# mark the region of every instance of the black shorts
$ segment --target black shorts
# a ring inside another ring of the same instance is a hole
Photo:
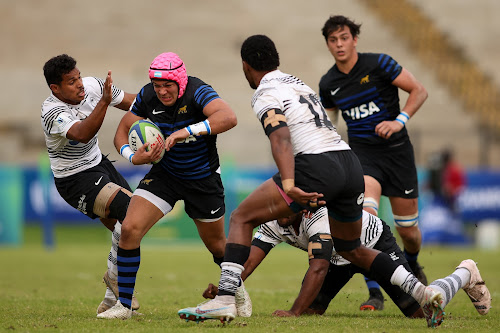
[[[364,182],[362,169],[357,157],[351,150],[345,150],[343,151],[333,151],[320,154],[311,154],[297,155],[295,158],[295,185],[306,192],[318,192],[324,195],[323,200],[325,200],[329,215],[341,222],[353,222],[358,220],[362,215],[362,206],[364,195]],[[273,175],[273,180],[282,188],[280,173]]]
[[[216,219],[221,217],[225,214],[224,189],[222,181],[219,173],[215,173],[205,178],[196,180],[186,180],[180,179],[170,174],[159,165],[155,165],[139,184],[137,188],[147,191],[167,202],[172,208],[178,200],[184,200],[185,210],[189,217],[193,219]]]
[[[413,148],[412,143],[408,140],[394,146],[389,146],[381,148],[377,147],[376,148],[365,145],[358,145],[354,143],[350,143],[351,148],[355,152],[359,159],[363,168],[364,174],[373,177],[381,184],[382,190],[382,195],[389,197],[414,198],[418,198],[418,181]]]
[[[326,310],[330,302],[351,278],[355,273],[360,273],[368,277],[372,277],[370,273],[352,264],[342,266],[338,266],[330,263],[330,267],[318,296],[309,307],[316,310]],[[389,281],[384,281],[376,280],[407,318],[412,315],[420,308],[419,303],[412,297],[401,290],[399,286],[392,285]],[[383,231],[379,240],[374,248],[389,255],[396,263],[404,266],[407,270],[411,272],[411,270],[388,225],[384,223],[383,227]]]
[[[103,155],[100,163],[96,166],[67,177],[61,178],[54,178],[55,184],[58,191],[62,198],[69,204],[91,218],[94,219],[100,217],[93,212],[94,203],[97,196],[103,187],[110,182],[114,183],[132,192],[131,188],[125,179],[115,168],[106,156]]]

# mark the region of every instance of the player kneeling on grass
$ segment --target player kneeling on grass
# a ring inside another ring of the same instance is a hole
[[[281,317],[296,316],[303,314],[323,314],[331,301],[351,278],[356,272],[372,277],[370,273],[349,262],[336,253],[331,238],[326,208],[321,208],[314,215],[298,213],[288,218],[283,218],[269,222],[260,226],[253,239],[250,255],[244,266],[242,279],[246,280],[274,247],[283,242],[308,252],[309,256],[309,267],[303,280],[302,286],[298,296],[290,310],[276,310],[272,315]],[[450,276],[432,282],[430,286],[443,295],[442,309],[446,306],[460,288],[465,290],[473,302],[478,312],[483,315],[488,313],[491,303],[490,293],[485,285],[473,260],[464,260]],[[409,269],[408,264],[391,231],[389,226],[379,218],[367,212],[363,212],[363,218],[361,239],[363,245],[387,253],[393,260]],[[412,297],[390,282],[378,279],[377,281],[384,289],[405,316],[412,318],[423,318],[425,315],[419,303]],[[217,293],[217,287],[211,283],[202,296],[206,298],[214,298]],[[438,326],[441,322],[441,318],[434,318],[429,314],[428,322],[429,326]]]

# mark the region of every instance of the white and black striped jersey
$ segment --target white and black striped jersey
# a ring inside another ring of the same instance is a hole
[[[45,137],[46,144],[54,177],[61,178],[72,175],[95,166],[100,163],[102,155],[98,143],[97,134],[87,143],[83,143],[71,140],[66,137],[68,130],[76,123],[84,119],[90,115],[102,97],[104,84],[104,80],[93,77],[86,77],[82,79],[85,91],[85,96],[81,103],[77,105],[68,104],[60,100],[52,94],[43,102],[41,112],[41,122]],[[112,99],[110,106],[118,105],[123,100],[124,92],[118,88],[112,85]]]
[[[291,75],[276,70],[266,74],[260,82],[259,86],[253,96],[252,103],[252,107],[260,121],[264,113],[272,109],[276,109],[280,110],[284,113],[290,132],[294,155],[301,154],[320,154],[328,151],[345,150],[351,149],[341,138],[336,129],[329,119],[316,93],[308,86],[299,79]]]
[[[281,227],[276,220],[271,221],[264,224],[260,225],[257,231],[254,235],[254,239],[258,239],[261,242],[267,243],[274,247],[280,243],[284,242],[307,252],[310,239],[314,235],[319,233],[326,234],[330,234],[329,222],[326,208],[322,207],[309,218],[303,216],[300,225],[298,235],[292,226]],[[383,221],[379,218],[363,210],[362,224],[362,228],[360,240],[363,245],[369,248],[373,248],[380,238],[383,230]],[[330,263],[341,266],[351,263],[336,253],[334,248],[331,256]],[[254,246],[259,243],[253,243]]]

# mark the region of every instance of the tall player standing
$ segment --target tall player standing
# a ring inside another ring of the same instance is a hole
[[[387,196],[390,200],[396,228],[403,242],[405,256],[413,272],[423,284],[427,284],[427,278],[417,260],[421,245],[421,234],[418,224],[418,183],[413,148],[405,124],[419,109],[427,98],[426,88],[409,72],[388,55],[371,53],[358,53],[356,49],[360,26],[344,16],[331,16],[323,26],[322,32],[328,48],[335,60],[335,65],[320,79],[320,98],[326,110],[333,113],[332,119],[337,119],[339,109],[347,125],[349,144],[358,157],[363,167],[365,184],[365,197],[363,208],[376,216],[381,195]],[[377,283],[367,279],[367,284],[370,290],[370,297],[359,309],[381,310],[383,306],[383,298]],[[406,91],[410,94],[404,106],[400,111],[398,89]]]
[[[52,93],[42,104],[41,121],[56,187],[62,198],[73,207],[93,219],[98,218],[112,233],[112,246],[108,258],[108,269],[104,276],[104,280],[107,286],[105,297],[97,309],[98,314],[115,305],[118,296],[116,255],[121,229],[120,221],[124,220],[131,195],[131,190],[127,182],[117,171],[107,157],[102,154],[98,144],[97,136],[106,114],[109,104],[127,112],[136,95],[127,93],[112,85],[111,70],[105,80],[94,77],[82,78],[73,58],[63,53],[47,61],[43,68],[46,81]],[[134,296],[134,309],[139,309],[139,304]]]
[[[249,256],[253,228],[271,220],[289,216],[305,208],[314,208],[325,204],[328,210],[330,227],[335,248],[341,256],[363,269],[371,272],[380,280],[387,280],[415,298],[426,310],[426,317],[437,323],[442,320],[443,312],[441,305],[443,295],[420,283],[414,275],[396,262],[387,254],[361,245],[362,209],[364,185],[362,169],[358,159],[332,125],[314,91],[299,79],[278,70],[279,56],[273,41],[264,35],[255,35],[246,39],[241,48],[243,71],[250,87],[256,90],[252,99],[252,106],[270,141],[272,154],[279,171],[250,194],[231,215],[229,233],[220,277],[218,295],[212,300],[195,307],[181,309],[178,313],[181,317],[191,320],[216,319],[230,321],[236,317],[235,294],[240,282],[245,262]]]

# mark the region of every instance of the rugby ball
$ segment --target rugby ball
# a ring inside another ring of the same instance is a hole
[[[152,122],[148,120],[142,119],[133,123],[129,130],[128,137],[129,145],[131,149],[135,152],[142,146],[147,142],[151,145],[147,148],[147,152],[148,150],[156,145],[160,145],[162,149],[161,153],[160,158],[151,163],[154,164],[160,162],[165,152],[165,140],[163,135],[158,127]]]

